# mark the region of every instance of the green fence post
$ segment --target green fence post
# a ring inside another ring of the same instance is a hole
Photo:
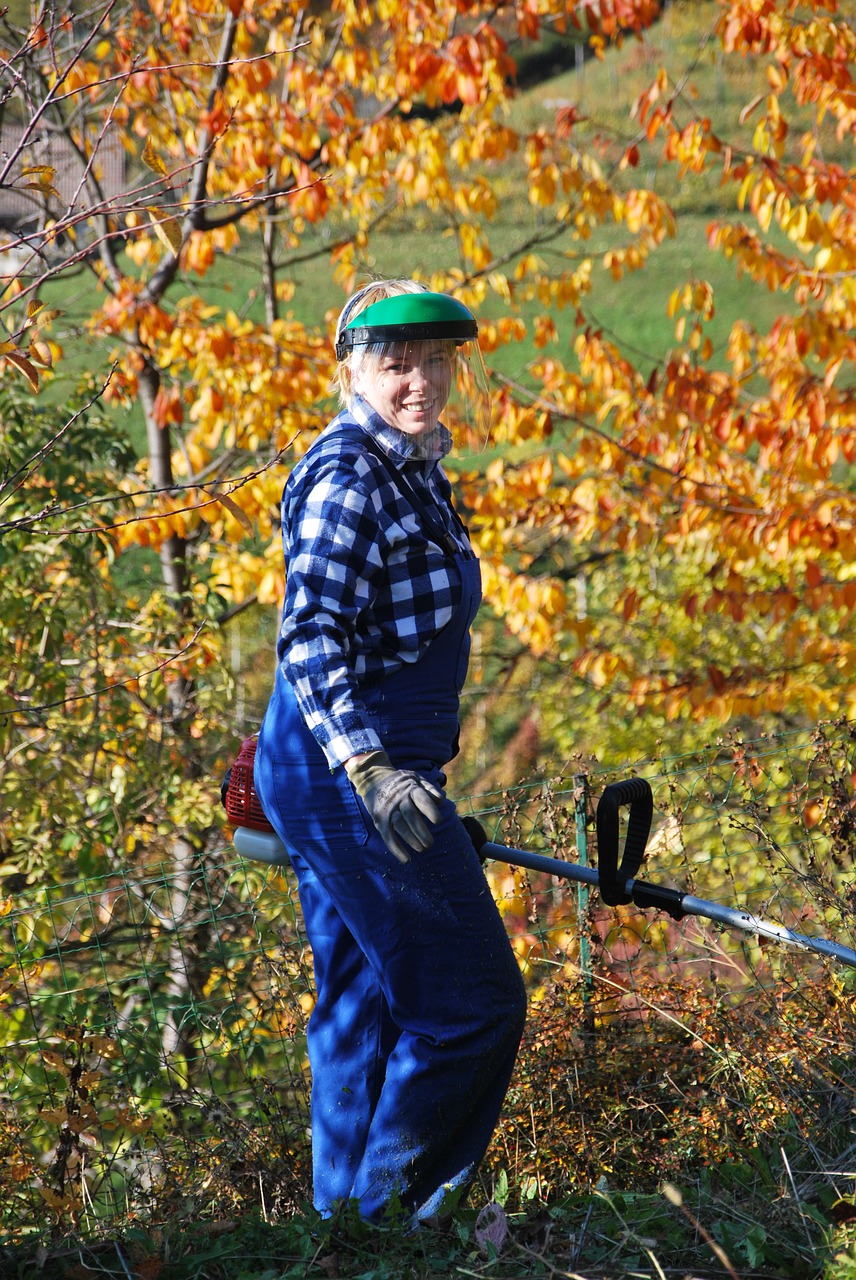
[[[579,939],[579,964],[582,982],[583,1002],[586,1030],[593,1035],[594,1025],[591,999],[593,988],[588,912],[589,902],[589,887],[581,882],[577,887],[577,915]],[[588,865],[587,819],[588,799],[588,775],[578,773],[574,778],[574,796],[577,860],[583,867]]]

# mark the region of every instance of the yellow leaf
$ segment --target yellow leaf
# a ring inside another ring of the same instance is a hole
[[[37,365],[44,368],[52,368],[54,360],[54,355],[53,344],[37,341],[30,346],[30,356],[33,362]]]
[[[121,1057],[121,1051],[116,1041],[108,1037],[102,1036],[93,1036],[88,1042],[88,1049],[93,1053],[105,1059],[114,1059]]]
[[[150,216],[150,224],[166,249],[178,255],[182,245],[182,235],[181,226],[178,219],[155,207],[149,207],[148,212]]]
[[[492,271],[488,277],[488,281],[492,289],[507,302],[511,303],[511,291],[508,279],[504,274],[498,271]]]
[[[20,189],[38,191],[45,195],[49,195],[59,199],[61,198],[53,183],[55,176],[55,171],[51,166],[38,165],[25,167],[22,171],[21,177],[28,180],[20,182]]]
[[[59,1072],[64,1075],[68,1074],[69,1069],[63,1056],[51,1050],[45,1050],[42,1054],[42,1061],[48,1067]]]
[[[41,1110],[39,1113],[40,1118],[50,1124],[64,1125],[68,1119],[68,1112],[66,1106],[62,1106],[57,1108]]]
[[[249,518],[246,514],[228,494],[213,494],[217,501],[222,504],[245,529],[249,534],[253,534],[253,527]]]
[[[745,206],[746,199],[751,189],[757,181],[757,174],[750,168],[743,179],[738,193],[737,202],[740,209]]]
[[[39,1193],[51,1209],[56,1212],[60,1213],[66,1210],[70,1207],[71,1201],[70,1197],[61,1195],[46,1187],[43,1186],[39,1188]]]
[[[168,175],[167,170],[160,156],[153,145],[151,138],[149,138],[142,153],[141,158],[142,162],[151,170],[160,176],[166,178]]]
[[[151,1118],[146,1118],[134,1115],[127,1107],[121,1107],[116,1114],[116,1122],[128,1131],[133,1134],[145,1133],[150,1129],[152,1122]]]
[[[64,314],[62,310],[54,308],[49,308],[42,306],[38,313],[37,327],[41,328]]]

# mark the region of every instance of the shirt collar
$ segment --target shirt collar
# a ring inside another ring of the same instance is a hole
[[[355,395],[350,401],[349,412],[355,421],[381,443],[385,450],[394,456],[394,460],[409,461],[423,460],[438,461],[450,452],[452,445],[451,432],[440,422],[431,431],[413,437],[391,426],[362,398]]]

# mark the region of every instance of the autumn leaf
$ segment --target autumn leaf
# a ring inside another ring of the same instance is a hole
[[[29,358],[18,350],[6,352],[2,358],[25,377],[33,391],[37,391],[39,387],[39,377],[38,370]]]
[[[227,509],[230,513],[251,536],[253,532],[253,523],[242,509],[228,494],[217,492],[212,495],[216,500]]]
[[[158,237],[167,250],[176,254],[180,252],[183,240],[182,227],[179,219],[161,209],[154,207],[149,207],[150,224]]]
[[[502,1253],[509,1234],[507,1219],[504,1210],[499,1204],[493,1202],[486,1205],[480,1210],[475,1226],[474,1232],[476,1243],[481,1253],[488,1257],[494,1257]]]
[[[168,171],[157,149],[153,139],[150,136],[147,140],[140,157],[143,163],[151,170],[159,176],[164,178],[168,178]]]
[[[100,1035],[94,1035],[89,1038],[87,1045],[89,1051],[104,1059],[112,1059],[121,1057],[121,1049],[118,1043],[114,1038]]]

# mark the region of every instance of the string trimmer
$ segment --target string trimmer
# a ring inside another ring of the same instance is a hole
[[[856,968],[856,951],[833,940],[800,934],[783,925],[763,919],[744,909],[728,907],[681,891],[634,878],[643,863],[653,814],[653,796],[647,780],[635,778],[609,784],[601,794],[596,813],[598,869],[491,842],[476,819],[466,816],[463,821],[480,858],[540,872],[597,888],[603,902],[610,906],[630,905],[666,913],[677,921],[690,914],[724,926],[822,955]],[[263,814],[251,779],[256,738],[249,738],[243,742],[238,759],[223,782],[223,800],[234,831],[234,846],[242,856],[276,865],[288,864],[288,852]],[[622,806],[629,806],[624,848],[619,862],[619,817]]]

